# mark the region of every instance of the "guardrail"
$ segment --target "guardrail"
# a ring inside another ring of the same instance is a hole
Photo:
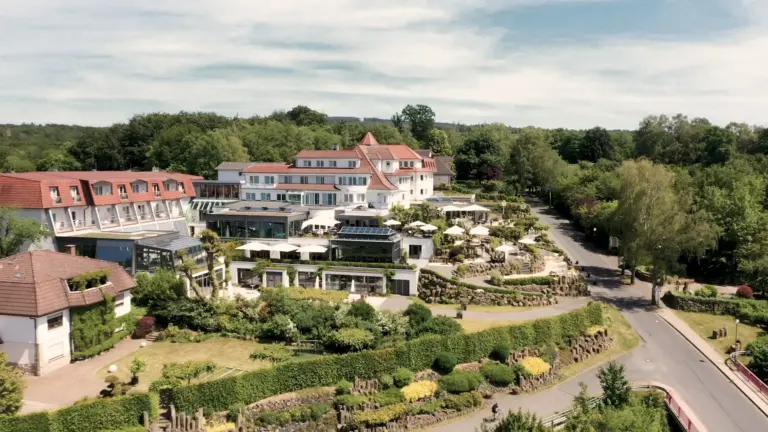
[[[668,408],[685,432],[707,432],[707,429],[700,425],[695,424],[694,422],[684,410],[681,406],[678,400],[676,400],[672,392],[662,385],[651,383],[646,383],[642,384],[632,384],[632,390],[656,390],[665,392],[665,401]],[[562,427],[567,421],[569,417],[574,411],[574,409],[570,409],[560,413],[543,419],[543,423],[547,426],[555,428]],[[604,398],[602,397],[595,397],[590,400],[590,406],[594,407]]]
[[[748,351],[735,351],[729,355],[731,363],[735,366],[733,368],[739,377],[749,385],[768,403],[768,385],[760,379],[742,363],[735,357],[748,355]]]

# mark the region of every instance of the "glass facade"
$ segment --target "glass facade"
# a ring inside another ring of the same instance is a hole
[[[256,220],[210,220],[206,221],[206,228],[216,232],[221,238],[237,238],[241,239],[254,238],[265,238],[284,239],[290,236],[296,236],[301,230],[301,225],[303,221],[278,222],[274,221]]]
[[[383,262],[390,263],[399,261],[401,254],[399,241],[368,241],[361,239],[334,239],[332,242],[332,255],[334,260],[340,261],[363,262]]]
[[[314,288],[316,280],[314,273],[310,272],[298,272],[298,286],[305,288]],[[288,284],[291,284],[295,281],[292,281]]]
[[[354,281],[355,292],[379,293],[384,292],[384,278],[381,276],[356,276],[348,275],[326,274],[326,289],[348,291],[352,290],[352,282]]]
[[[240,184],[220,184],[198,183],[193,186],[196,191],[196,196],[200,198],[210,198],[233,199],[240,199]]]

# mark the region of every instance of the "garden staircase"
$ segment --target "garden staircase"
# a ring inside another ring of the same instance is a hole
[[[146,340],[151,342],[155,342],[160,333],[156,331],[155,331],[146,335],[145,338]]]
[[[532,274],[531,262],[529,261],[523,261],[522,260],[520,273],[523,274]]]

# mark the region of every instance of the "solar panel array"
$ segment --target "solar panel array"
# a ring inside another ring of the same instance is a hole
[[[339,234],[349,234],[366,235],[389,236],[396,232],[390,228],[368,227],[345,226],[340,229]]]

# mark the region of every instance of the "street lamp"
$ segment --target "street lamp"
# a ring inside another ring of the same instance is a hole
[[[736,319],[735,322],[735,345],[738,345],[739,341],[738,338],[738,329],[739,319]],[[739,348],[741,347],[736,347]]]
[[[597,228],[595,227],[593,227],[593,236],[597,236],[596,235]]]
[[[507,204],[507,202],[506,201],[502,201],[500,204],[502,208],[502,222],[505,218],[505,208]]]

